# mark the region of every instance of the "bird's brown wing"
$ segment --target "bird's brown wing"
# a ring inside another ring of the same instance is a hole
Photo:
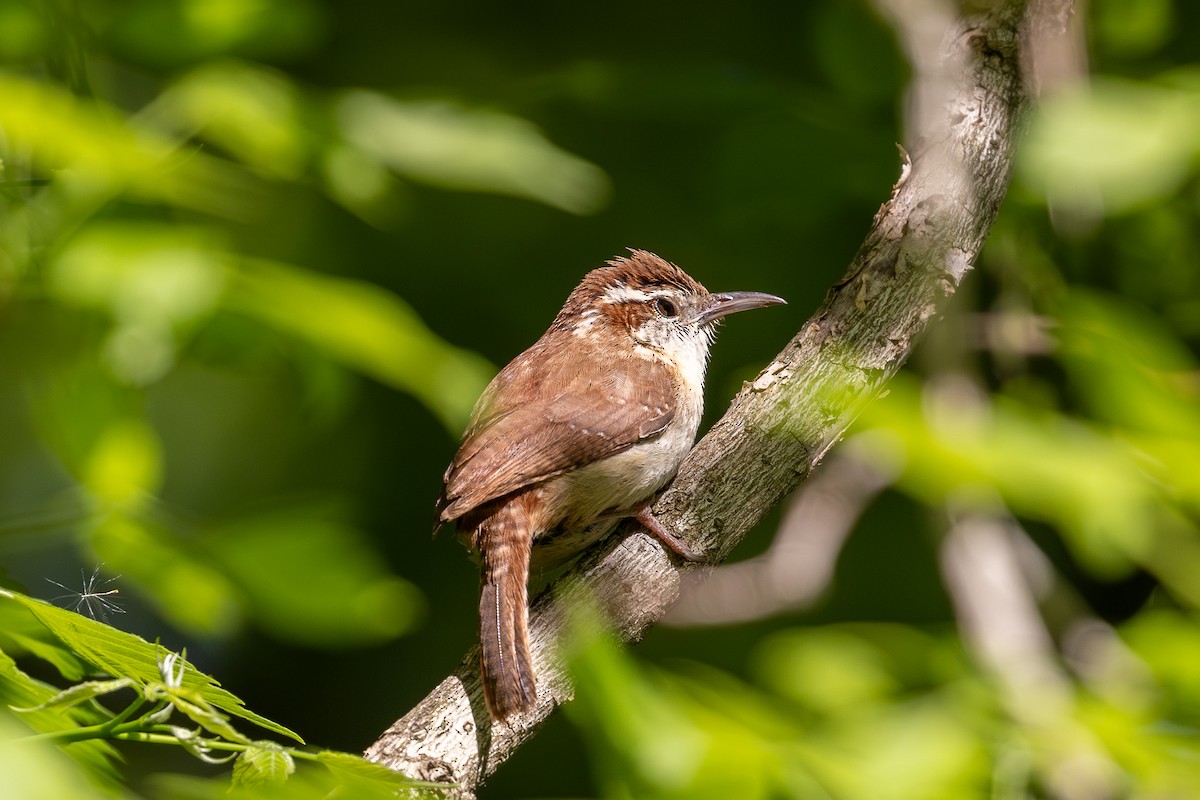
[[[619,364],[588,363],[588,358],[553,369],[538,369],[536,346],[515,360],[499,374],[483,395],[460,449],[445,474],[443,492],[437,503],[439,523],[454,520],[483,504],[552,477],[626,450],[639,441],[660,434],[675,415],[675,388],[669,369],[659,360],[633,358]]]

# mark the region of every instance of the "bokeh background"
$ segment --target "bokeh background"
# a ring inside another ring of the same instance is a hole
[[[451,670],[475,636],[476,570],[453,536],[431,537],[432,503],[473,401],[494,370],[538,337],[582,274],[628,247],[647,248],[681,265],[711,288],[772,291],[791,305],[731,320],[715,348],[708,388],[709,421],[801,325],[845,268],[898,174],[908,68],[890,25],[869,2],[587,5],[281,0],[0,0],[0,581],[73,608],[73,591],[120,589],[110,623],[179,649],[261,714],[324,746],[358,752]],[[893,389],[852,431],[845,461],[870,469],[872,489],[838,506],[853,523],[838,535],[776,513],[749,537],[734,559],[803,573],[808,562],[770,554],[777,535],[821,537],[829,570],[803,592],[730,616],[722,580],[691,590],[679,615],[628,654],[594,640],[576,648],[581,697],[492,779],[482,797],[1186,797],[1200,786],[1200,540],[1200,237],[1199,7],[1187,0],[1095,0],[1080,5],[1088,77],[1033,113],[1013,187],[982,258]],[[154,773],[226,774],[162,746],[124,747],[130,791],[156,797]],[[863,474],[841,470],[845,487],[863,489]]]

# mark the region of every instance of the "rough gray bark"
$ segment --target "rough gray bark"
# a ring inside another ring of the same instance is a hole
[[[754,382],[744,386],[726,414],[697,445],[654,510],[657,518],[714,561],[722,560],[761,517],[802,482],[866,404],[880,394],[948,295],[952,295],[979,253],[1009,183],[1015,146],[1026,98],[1021,74],[1038,56],[1021,42],[1044,43],[1064,34],[1071,0],[1000,3],[990,14],[961,19],[951,16],[938,53],[915,59],[913,135],[900,178],[844,277],[831,289],[823,305]],[[493,726],[483,703],[475,649],[468,653],[458,669],[365,751],[368,758],[418,778],[457,783],[460,796],[469,796],[573,691],[555,652],[568,610],[581,601],[600,602],[621,638],[635,641],[677,598],[680,574],[696,565],[678,564],[643,531],[599,544],[534,602],[529,625],[540,699],[536,710],[508,723]],[[900,0],[892,0],[884,10],[903,15],[908,7]]]

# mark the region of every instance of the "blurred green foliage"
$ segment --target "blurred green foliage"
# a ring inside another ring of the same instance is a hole
[[[891,33],[865,2],[702,4],[679,11],[626,1],[593,8],[537,3],[523,14],[495,4],[395,4],[361,0],[0,0],[0,583],[49,599],[102,566],[123,612],[111,622],[191,656],[259,714],[337,750],[359,751],[451,668],[474,637],[475,576],[459,546],[428,535],[438,480],[476,396],[494,369],[536,338],[582,273],[627,246],[647,247],[681,264],[714,289],[759,289],[787,296],[794,313],[739,322],[721,333],[709,379],[710,415],[785,342],[843,269],[893,180],[906,68]],[[1084,19],[1092,81],[1047,98],[1034,113],[1010,195],[981,260],[906,372],[858,423],[885,458],[905,464],[895,488],[866,510],[821,601],[733,629],[655,630],[633,656],[585,632],[572,652],[580,699],[492,779],[483,796],[902,798],[1184,797],[1200,786],[1200,543],[1200,191],[1200,55],[1193,40],[1200,9],[1184,0],[1093,0]],[[274,785],[284,758],[259,742],[229,796],[230,769],[215,776],[156,748],[108,744],[0,746],[0,770],[13,797],[292,797],[385,794],[367,765],[334,758]],[[1041,646],[1030,683],[970,622],[946,564],[958,521],[975,516],[1009,518],[1036,562],[1026,577]],[[32,708],[67,684],[130,669],[57,637],[13,602],[0,602],[0,700]],[[0,738],[97,723],[114,712],[90,700],[62,710],[0,714]],[[766,529],[739,556],[765,547]]]
[[[286,790],[292,796],[325,796],[333,789],[360,797],[390,797],[400,790],[413,788],[413,781],[352,754],[329,751],[311,752],[296,749],[295,742],[303,743],[295,733],[245,708],[241,701],[181,656],[100,622],[16,593],[0,591],[0,602],[17,629],[32,630],[42,645],[39,653],[53,664],[71,663],[76,657],[116,678],[85,681],[60,692],[21,671],[5,654],[0,657],[4,675],[3,689],[11,711],[38,734],[17,738],[6,735],[5,754],[20,756],[7,765],[8,786],[21,796],[44,796],[47,791],[80,792],[80,796],[92,796],[83,778],[86,773],[102,788],[116,790],[119,785],[111,762],[119,755],[107,743],[111,740],[133,741],[180,747],[205,764],[233,763],[231,788],[212,781],[190,783],[191,791],[209,796],[232,794],[252,797],[277,796]],[[289,745],[267,740],[250,740],[233,722],[252,724],[283,737]],[[110,711],[94,703],[98,698],[131,693],[136,697],[121,712]],[[55,762],[54,746],[60,746],[75,763]],[[296,780],[297,761],[311,765]],[[189,791],[177,787],[175,795],[190,796]],[[57,775],[42,774],[52,764]],[[188,781],[176,781],[176,787],[190,786]],[[76,677],[73,666],[63,677]],[[188,724],[171,724],[180,718]]]

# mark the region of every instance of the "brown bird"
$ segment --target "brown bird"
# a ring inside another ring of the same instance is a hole
[[[539,562],[558,561],[590,542],[579,533],[601,520],[634,516],[675,552],[694,559],[687,547],[650,515],[649,504],[675,474],[695,439],[702,412],[705,371],[717,321],[729,313],[786,302],[776,296],[753,292],[711,293],[681,269],[649,252],[631,249],[629,258],[618,258],[584,276],[544,335],[498,374],[480,397],[459,449],[445,474],[443,491],[437,502],[438,524],[452,521],[481,561],[480,631],[482,685],[491,715],[498,721],[533,708],[537,694],[527,634],[527,585],[533,548],[536,544]]]

